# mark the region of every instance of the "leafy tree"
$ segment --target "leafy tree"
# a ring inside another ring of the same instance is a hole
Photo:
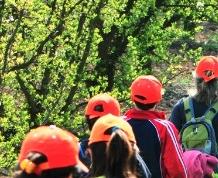
[[[141,74],[151,73],[162,79],[164,83],[168,82],[177,74],[183,72],[182,65],[188,60],[196,60],[202,53],[202,48],[198,46],[191,49],[188,39],[194,39],[194,35],[201,30],[201,23],[205,21],[218,22],[217,0],[146,0],[64,0],[0,0],[0,88],[1,92],[0,99],[0,167],[8,168],[14,165],[21,142],[25,134],[30,129],[43,124],[54,124],[69,129],[81,137],[86,131],[83,119],[83,110],[85,105],[90,97],[100,92],[110,92],[121,101],[129,100],[128,90],[131,80]],[[163,70],[156,70],[160,65]]]

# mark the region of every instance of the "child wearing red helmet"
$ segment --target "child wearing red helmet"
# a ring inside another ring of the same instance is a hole
[[[135,107],[129,110],[125,113],[125,117],[128,122],[132,127],[135,135],[137,144],[140,150],[141,155],[148,167],[151,172],[153,178],[187,178],[186,168],[182,159],[182,151],[181,147],[178,142],[178,134],[176,129],[173,124],[165,119],[165,113],[155,110],[155,106],[161,101],[162,97],[162,84],[158,79],[153,76],[149,75],[140,76],[133,81],[130,88],[131,90],[131,100],[135,103]]]
[[[78,177],[84,177],[84,174],[80,173],[82,168],[86,173],[88,170],[79,160],[79,146],[78,140],[74,135],[67,131],[61,129],[55,126],[42,126],[37,128],[30,131],[25,138],[22,144],[18,161],[18,169],[15,173],[14,177],[17,178],[68,178],[77,176]]]
[[[128,123],[119,117],[108,114],[98,119],[92,129],[89,140],[89,146],[91,154],[92,160],[92,164],[90,169],[91,173],[91,177],[97,177],[99,176],[107,178],[137,178],[141,177],[140,173],[137,169],[137,160],[138,162],[137,154],[138,150],[137,150],[135,137],[131,127]],[[143,178],[151,178],[150,173],[147,169],[147,171]]]
[[[119,116],[120,114],[120,105],[118,101],[114,98],[108,94],[104,93],[96,95],[89,100],[87,105],[85,109],[85,113],[86,121],[88,125],[90,132],[94,124],[100,117],[108,114],[112,114],[116,116]],[[80,150],[79,155],[80,159],[85,165],[89,167],[91,163],[90,157],[88,154],[88,149],[87,151],[88,145],[88,138],[82,138],[80,144]]]

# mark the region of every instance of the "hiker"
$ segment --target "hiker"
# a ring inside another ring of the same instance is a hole
[[[17,170],[15,173],[14,178],[72,178],[79,177],[84,178],[88,171],[88,170],[79,160],[78,155],[79,151],[78,140],[74,135],[67,131],[61,129],[53,125],[51,126],[42,126],[32,130],[27,134],[22,144],[19,156]]]
[[[134,108],[128,110],[125,114],[125,118],[132,127],[135,135],[137,144],[140,150],[141,155],[152,174],[152,178],[187,178],[186,168],[182,159],[182,150],[179,144],[178,139],[178,133],[176,129],[173,124],[169,121],[165,120],[165,113],[160,111],[155,110],[156,105],[161,102],[162,96],[162,85],[158,79],[151,75],[143,75],[136,78],[132,83],[130,88],[131,92],[131,100],[134,102],[135,106]]]
[[[136,146],[136,142],[134,134],[130,125],[125,121],[119,117],[109,114],[104,116],[97,120],[91,131],[89,142],[89,146],[91,154],[92,164],[90,169],[91,177],[118,178],[138,178],[139,176],[137,172],[137,154],[138,150]],[[143,177],[151,177],[149,172],[147,169],[147,175]]]
[[[203,56],[198,63],[194,72],[194,78],[196,82],[196,87],[197,91],[195,95],[190,97],[179,100],[173,109],[170,118],[170,122],[171,120],[180,132],[184,129],[183,128],[187,121],[191,120],[192,122],[194,118],[199,118],[203,115],[207,124],[208,121],[208,127],[210,127],[212,122],[211,132],[214,132],[214,137],[211,141],[212,143],[217,144],[218,142],[218,84],[218,59],[213,56]],[[208,151],[206,150],[202,150],[205,152],[212,155],[217,156],[217,146],[213,146],[215,147]],[[202,136],[199,137],[195,132],[187,135],[187,142],[190,138],[194,139],[196,134],[199,140]],[[191,146],[195,147],[194,142]],[[189,146],[188,144],[184,146]],[[197,129],[194,130],[197,131]]]
[[[87,122],[90,131],[91,131],[93,126],[98,119],[103,116],[109,114],[111,114],[115,116],[120,116],[120,105],[118,101],[116,99],[109,95],[105,93],[101,94],[99,94],[91,98],[88,103],[85,109],[86,122]],[[88,138],[85,138],[81,140],[80,145],[80,154],[79,152],[80,160],[88,167],[90,167],[91,163],[91,159],[88,150]],[[144,162],[142,158],[137,153],[137,171],[140,172],[140,178],[146,178],[147,176],[147,167]]]
[[[109,95],[105,93],[101,94],[99,94],[91,98],[88,103],[85,109],[85,113],[86,121],[88,125],[90,132],[94,124],[100,117],[110,113],[116,116],[119,116],[120,114],[120,105],[118,101],[116,99]],[[90,166],[91,162],[90,157],[88,154],[87,147],[88,149],[88,138],[83,138],[80,143],[80,153],[79,151],[80,160],[88,167]]]

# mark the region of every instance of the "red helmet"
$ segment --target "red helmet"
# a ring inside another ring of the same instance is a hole
[[[79,153],[78,140],[74,135],[69,132],[55,126],[41,126],[37,128],[30,131],[26,136],[22,144],[18,161],[19,161],[20,167],[28,173],[32,173],[39,174],[45,170],[65,167],[72,166],[79,164],[81,164],[78,157]],[[31,152],[36,152],[41,153],[47,157],[47,161],[37,166],[32,169],[33,163],[27,159],[27,155]]]
[[[114,116],[119,116],[120,114],[120,106],[118,101],[114,98],[107,94],[98,94],[90,99],[86,107],[85,111],[85,115],[89,116],[88,118],[90,119],[103,116],[110,113],[111,114],[116,115]]]
[[[151,75],[142,75],[144,76],[139,76],[139,77],[135,79],[131,85],[131,97],[132,101],[136,101],[143,104],[147,104],[156,103],[160,102],[162,98],[162,94],[161,89],[162,91],[162,85],[158,79]]]
[[[201,58],[195,70],[196,74],[197,77],[202,78],[203,78],[204,81],[207,82],[213,79],[218,77],[218,59],[216,57],[212,56],[205,56]]]

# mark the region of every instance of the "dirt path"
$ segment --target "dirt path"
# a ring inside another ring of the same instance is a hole
[[[179,100],[184,97],[191,96],[193,96],[196,92],[195,85],[191,80],[190,82],[184,83],[179,83],[177,82],[169,84],[165,89],[165,92],[164,97],[161,103],[158,107],[158,109],[165,111],[167,115],[167,119],[168,118],[171,112],[173,107],[177,102]]]

